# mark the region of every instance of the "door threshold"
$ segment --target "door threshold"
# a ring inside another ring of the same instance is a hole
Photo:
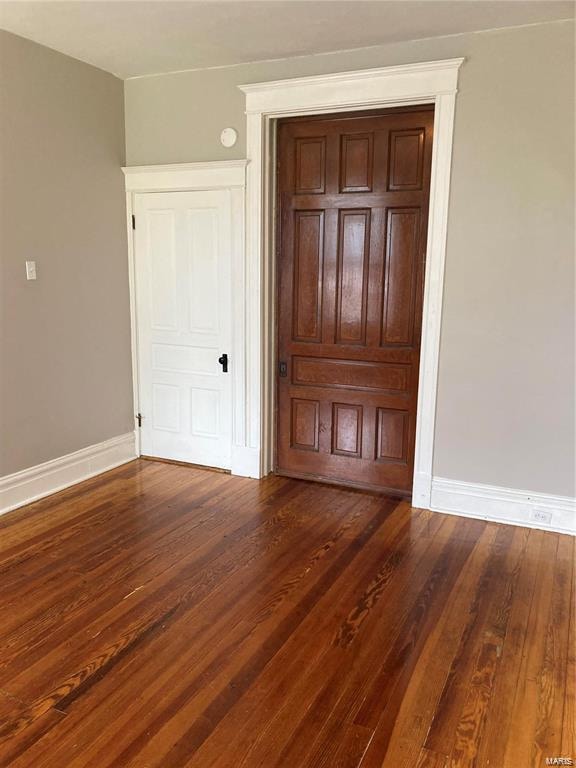
[[[280,476],[334,486],[353,491],[367,492],[379,495],[383,495],[404,500],[411,502],[412,494],[411,490],[406,491],[402,490],[378,486],[371,484],[336,479],[313,474],[301,473],[297,473],[278,469],[274,469],[274,474]]]
[[[231,470],[222,468],[188,462],[160,457],[146,455],[142,455],[138,458],[148,461],[178,465],[185,467],[204,470],[231,475]]]

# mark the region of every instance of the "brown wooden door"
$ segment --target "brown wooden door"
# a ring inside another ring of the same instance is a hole
[[[433,130],[433,107],[389,111],[385,114],[321,118],[295,118],[280,122],[278,132],[278,303],[277,472],[409,494],[412,487],[424,270]]]

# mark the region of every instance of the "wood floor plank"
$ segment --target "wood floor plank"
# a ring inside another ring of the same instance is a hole
[[[519,762],[529,768],[536,768],[542,764],[543,757],[537,754],[536,734],[539,716],[539,684],[545,657],[545,652],[554,576],[554,568],[550,564],[555,562],[560,538],[552,535],[542,534],[542,546],[528,623],[527,636],[522,655],[521,665],[511,710],[511,722],[522,722],[531,737],[518,743],[509,732],[503,762],[503,768],[511,768]]]
[[[398,633],[392,647],[384,657],[384,661],[372,684],[370,693],[355,716],[355,721],[374,725],[376,732],[364,760],[366,767],[382,766],[388,753],[392,736],[411,678],[427,640],[440,620],[452,590],[474,549],[474,538],[464,537],[461,541],[448,539],[426,584]],[[476,530],[476,521],[460,520],[457,530],[467,531]]]
[[[407,502],[363,492],[270,476],[261,482],[179,465],[136,461],[0,518],[0,766],[10,768],[405,768],[536,768],[549,756],[574,757],[574,542],[573,538],[411,509]]]
[[[130,618],[135,617],[137,626],[142,626],[146,605],[152,621],[164,611],[168,611],[176,602],[183,602],[201,587],[196,576],[204,574],[201,566],[214,563],[218,556],[230,550],[230,543],[234,537],[244,541],[261,527],[261,522],[257,514],[251,512],[244,520],[241,514],[236,516],[237,525],[224,534],[222,530],[223,523],[215,531],[211,525],[204,526],[203,534],[195,544],[186,540],[178,542],[181,549],[176,566],[161,569],[150,581],[149,589],[139,590],[136,587],[147,584],[141,573],[136,581],[125,584],[123,579],[119,584],[119,592],[104,593],[96,608],[92,602],[84,606],[88,609],[79,618],[84,629],[76,636],[82,643],[77,652],[85,655],[91,646],[99,647],[107,631],[115,644],[116,638],[113,622],[120,626],[130,626]],[[0,671],[0,679],[11,674],[13,687],[28,686],[27,680],[36,672],[30,665],[30,661],[37,661],[44,670],[42,679],[46,679],[50,657],[39,648],[35,654],[28,653],[17,662]],[[56,647],[52,652],[54,675],[59,676],[59,652]],[[118,578],[123,576],[122,566],[125,556],[117,560],[115,572]],[[64,626],[58,636],[69,639],[71,628],[70,624]],[[190,566],[191,571],[184,580],[181,576],[181,571]],[[261,552],[261,545],[256,545],[256,551]],[[50,644],[55,645],[53,635]],[[92,642],[97,636],[99,641]],[[82,661],[79,655],[78,664]]]
[[[521,674],[522,662],[528,640],[527,630],[541,557],[543,536],[540,531],[530,531],[523,557],[517,567],[517,574],[514,583],[509,582],[512,590],[512,597],[502,650],[500,669],[493,684],[491,705],[486,717],[485,736],[479,743],[476,761],[479,766],[503,765],[506,748],[510,735],[515,733],[513,718],[513,704]]]
[[[448,762],[448,757],[434,752],[425,748],[422,748],[416,763],[416,768],[445,768]]]
[[[314,608],[320,599],[332,586],[334,582],[354,559],[357,552],[376,532],[384,517],[389,514],[389,506],[380,504],[380,508],[367,519],[364,527],[334,561],[330,563],[304,593],[287,602],[268,630],[262,631],[262,624],[256,636],[249,636],[241,648],[237,647],[229,681],[220,680],[214,695],[199,697],[193,706],[201,705],[200,718],[191,725],[186,700],[190,694],[190,687],[186,688],[177,699],[178,710],[168,726],[161,722],[164,738],[153,739],[141,750],[143,764],[156,749],[156,759],[170,765],[184,764],[204,742],[230,709],[248,689],[282,646]],[[166,753],[165,749],[165,738],[168,732],[178,737]]]
[[[421,746],[425,741],[440,699],[448,680],[468,625],[473,620],[474,614],[472,610],[492,551],[491,546],[499,527],[489,524],[479,536],[472,553],[455,584],[446,604],[444,614],[434,627],[422,649],[417,665],[409,681],[400,710],[397,717],[386,754],[386,762],[399,768],[410,768],[420,760],[424,762],[440,759],[430,756],[441,754],[428,750],[421,750]],[[447,761],[447,755],[440,755],[442,760]]]
[[[13,626],[17,626],[20,633],[33,631],[37,639],[40,627],[48,621],[50,629],[63,620],[58,606],[65,605],[75,612],[79,609],[76,599],[86,603],[115,585],[126,589],[126,593],[139,586],[141,569],[153,562],[159,566],[162,562],[162,555],[168,548],[168,555],[179,556],[177,542],[181,547],[185,542],[179,540],[193,536],[197,523],[189,520],[183,533],[183,519],[196,510],[181,510],[172,516],[166,508],[182,494],[186,497],[201,490],[198,485],[180,490],[173,496],[173,488],[167,494],[167,498],[151,507],[147,503],[140,505],[142,516],[138,524],[122,522],[121,509],[116,514],[122,525],[129,525],[132,530],[124,532],[122,543],[118,544],[118,531],[116,526],[99,523],[105,530],[86,545],[75,538],[73,546],[66,549],[66,566],[62,569],[53,561],[50,577],[36,580],[27,574],[29,582],[35,586],[20,593],[16,589],[15,598],[5,606],[9,621],[4,623],[0,641],[3,663],[8,659],[7,650],[15,641],[11,634]],[[135,538],[138,542],[131,546],[129,542]]]
[[[505,565],[515,532],[511,527],[499,527],[494,545],[490,548],[490,554],[467,613],[468,619],[460,637],[459,646],[454,657],[451,661],[450,670],[425,741],[425,747],[440,754],[450,755],[464,702],[468,694],[468,688],[478,653],[482,644],[490,609],[497,594],[498,585],[505,589],[507,579],[500,578],[503,572],[507,572]]]
[[[576,611],[574,607],[576,603],[576,547],[573,543],[572,552],[572,571],[570,603],[570,615],[568,621],[568,639],[566,668],[564,678],[565,690],[562,727],[561,756],[567,756],[576,755]]]
[[[221,765],[222,746],[243,720],[248,725],[239,752],[239,764],[302,764],[315,741],[323,735],[323,724],[334,705],[334,698],[340,696],[352,652],[337,641],[343,627],[350,615],[358,616],[358,606],[366,607],[365,596],[374,580],[374,571],[382,589],[392,555],[384,542],[395,541],[393,532],[401,530],[406,521],[405,513],[400,507],[390,521],[395,527],[383,527],[364,549],[365,559],[355,562],[354,570],[334,585],[334,591],[324,596],[316,616],[310,615],[276,657],[274,666],[269,667],[221,729],[213,734],[207,748],[199,751],[194,762],[200,765]],[[271,715],[262,722],[262,707]],[[266,737],[273,734],[273,741]]]
[[[239,621],[246,613],[246,605],[242,605],[243,596],[231,594],[230,598],[226,597],[227,602],[223,603],[218,599],[218,595],[214,595],[211,602],[215,607],[215,611],[221,611],[224,615],[204,643],[198,648],[199,639],[204,640],[206,634],[203,630],[207,628],[212,629],[210,625],[218,620],[215,613],[210,623],[210,616],[203,618],[205,626],[199,626],[194,620],[194,616],[188,612],[184,617],[194,629],[194,643],[189,630],[184,640],[191,647],[186,651],[181,648],[173,650],[180,663],[176,668],[169,666],[167,672],[169,676],[164,689],[157,690],[157,681],[148,684],[156,702],[160,702],[157,710],[161,714],[169,705],[169,696],[178,693],[177,683],[182,679],[180,665],[195,669],[194,679],[202,665],[210,664],[218,671],[221,665],[213,662],[213,656],[218,661],[219,648],[223,649],[219,656],[234,658],[229,648],[231,642],[239,643],[246,635],[249,630]],[[264,600],[269,595],[277,573],[262,573],[259,563],[255,559],[254,587],[260,590],[263,575],[269,577],[270,583],[267,590],[263,594]],[[336,537],[346,541],[350,521],[354,521],[355,515],[348,514]],[[297,568],[301,569],[306,563],[299,562],[298,557],[301,552],[293,545],[287,552],[295,561]],[[250,584],[244,580],[240,585],[242,593],[246,593],[245,598],[249,606],[253,598],[252,594],[248,591]],[[175,631],[171,638],[179,638],[187,633],[182,626],[182,620],[179,620],[174,627]],[[302,514],[310,515],[310,508],[304,493],[301,497]],[[278,557],[278,564],[281,574],[286,567],[286,560]],[[233,562],[246,567],[244,558],[235,557],[232,551]],[[281,511],[277,510],[274,517],[276,527],[280,526]],[[286,529],[297,537],[299,529],[290,524]],[[158,677],[158,667],[152,658],[152,674]],[[136,735],[134,729],[125,731],[133,740]],[[233,608],[238,614],[236,618],[225,611]],[[330,545],[330,540],[325,536],[323,540],[325,547]],[[183,654],[192,652],[196,655],[192,659]],[[147,707],[147,714],[155,708],[152,704]],[[230,635],[238,628],[236,640]],[[143,713],[136,712],[139,723]],[[118,736],[114,737],[115,746],[118,747]],[[261,542],[256,548],[256,554],[262,547]],[[290,517],[287,513],[284,517],[285,521],[289,521]],[[274,539],[280,541],[277,530]],[[360,525],[362,521],[358,518],[355,525]],[[141,649],[140,660],[142,656],[142,652],[146,653],[147,649]],[[297,583],[297,579],[291,578],[291,583]],[[225,596],[225,583],[221,590]],[[293,539],[292,544],[297,543],[297,539]],[[310,565],[305,570],[310,572]],[[300,485],[301,490],[307,486]],[[201,693],[202,688],[197,685]],[[312,538],[311,545],[315,543]],[[163,675],[158,679],[162,681]],[[264,527],[268,522],[263,522]],[[145,728],[145,722],[141,726]]]
[[[329,727],[323,728],[318,711],[329,710],[331,718],[338,722],[345,722],[351,717],[358,700],[363,700],[373,678],[378,672],[382,663],[382,649],[393,644],[392,640],[399,631],[407,606],[411,606],[428,579],[431,570],[441,552],[443,537],[439,537],[432,552],[428,552],[428,563],[412,562],[412,570],[405,573],[403,582],[401,569],[392,582],[397,593],[383,592],[381,605],[383,616],[372,606],[369,621],[349,638],[350,622],[355,627],[358,616],[363,616],[374,595],[373,589],[387,571],[386,565],[373,579],[367,578],[354,600],[352,609],[332,634],[327,653],[317,659],[314,669],[310,669],[310,662],[314,657],[314,650],[306,648],[306,640],[316,635],[308,632],[305,639],[293,638],[298,644],[295,655],[302,649],[308,668],[307,677],[297,689],[291,690],[285,706],[281,706],[273,722],[266,726],[257,746],[241,763],[281,766],[285,764],[312,765],[319,759],[314,750],[324,755],[334,744]],[[301,702],[300,710],[308,713],[294,732],[294,725],[298,723],[298,711],[290,711],[290,701]],[[208,757],[202,749],[195,762],[199,765],[209,765]],[[453,519],[446,522],[452,531],[457,525],[465,526],[469,523]],[[266,744],[266,734],[270,730],[274,735],[274,745]],[[319,699],[312,701],[307,699],[315,691],[319,691]],[[391,623],[380,620],[386,616],[393,616],[395,621]],[[281,668],[289,667],[290,659],[282,660]],[[355,673],[355,666],[363,672],[359,678]],[[252,709],[257,720],[258,706]],[[408,586],[413,591],[413,597],[409,598]],[[418,580],[414,579],[416,566],[418,570]],[[242,717],[247,717],[247,712],[242,710]],[[352,659],[354,664],[347,673]],[[296,666],[293,677],[298,675]],[[269,746],[269,753],[262,752]],[[398,546],[395,555],[402,550]],[[262,725],[257,731],[262,734]]]
[[[261,763],[271,765],[293,762],[299,765],[322,732],[322,709],[331,710],[330,696],[341,696],[352,653],[352,645],[342,645],[338,640],[350,616],[359,616],[358,607],[366,608],[366,594],[372,594],[373,583],[379,583],[383,590],[391,561],[395,559],[394,568],[403,566],[399,548],[387,548],[386,543],[394,544],[394,527],[389,536],[381,530],[382,538],[374,537],[364,551],[366,557],[363,564],[355,563],[355,569],[343,579],[344,583],[335,585],[336,599],[330,594],[326,595],[316,616],[311,615],[276,657],[274,666],[267,669],[237,709],[229,715],[228,722],[212,735],[207,751],[202,748],[193,762],[203,766],[222,765],[222,747],[239,728],[243,721],[246,725],[239,748],[239,764]],[[389,583],[395,590],[394,594],[382,591],[381,598],[393,614],[395,604],[400,609],[406,599],[405,584],[399,572]],[[380,659],[382,643],[359,644],[375,652]],[[412,562],[406,565],[413,572],[421,560],[411,549]],[[433,542],[424,538],[420,540],[421,553],[426,552]],[[405,512],[399,506],[397,523],[405,523]],[[270,713],[270,717],[262,722],[262,710]],[[421,568],[420,579],[426,578],[427,568]],[[267,740],[267,734],[273,734],[273,740]],[[362,637],[355,634],[356,642]],[[370,679],[369,672],[364,682]]]
[[[562,537],[558,542],[557,555],[553,570],[553,581],[543,659],[538,680],[539,684],[537,721],[534,742],[533,760],[535,765],[541,764],[547,757],[562,756],[562,725],[568,682],[566,678],[570,639],[571,580],[574,563],[574,551],[573,542],[567,537]]]

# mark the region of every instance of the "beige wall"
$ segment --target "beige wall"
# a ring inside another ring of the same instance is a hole
[[[358,51],[129,80],[125,85],[127,160],[132,165],[245,157],[245,126],[243,95],[235,86],[242,83],[443,58],[466,56],[457,100],[434,468],[436,476],[560,495],[574,495],[574,42],[573,22],[558,23],[383,46]],[[228,151],[219,144],[220,130],[228,125],[238,129],[240,137],[236,147]]]
[[[0,336],[0,476],[65,454],[133,429],[125,218],[122,167],[124,160],[123,83],[111,75],[6,32],[0,32],[0,297],[2,326]],[[37,261],[38,281],[25,281],[25,260]]]

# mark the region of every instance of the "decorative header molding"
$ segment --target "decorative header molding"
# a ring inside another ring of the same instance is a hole
[[[334,103],[345,104],[348,110],[356,105],[360,108],[400,101],[412,103],[432,101],[440,95],[456,94],[458,71],[464,58],[444,60],[300,78],[242,85],[238,86],[246,95],[246,113],[289,113],[295,109],[299,113],[320,108],[334,108]]]
[[[230,161],[220,161],[146,166],[132,166],[122,168],[125,178],[125,187],[127,191],[159,191],[193,189],[206,189],[226,187],[245,187],[245,169],[247,164],[247,160],[232,160]]]

